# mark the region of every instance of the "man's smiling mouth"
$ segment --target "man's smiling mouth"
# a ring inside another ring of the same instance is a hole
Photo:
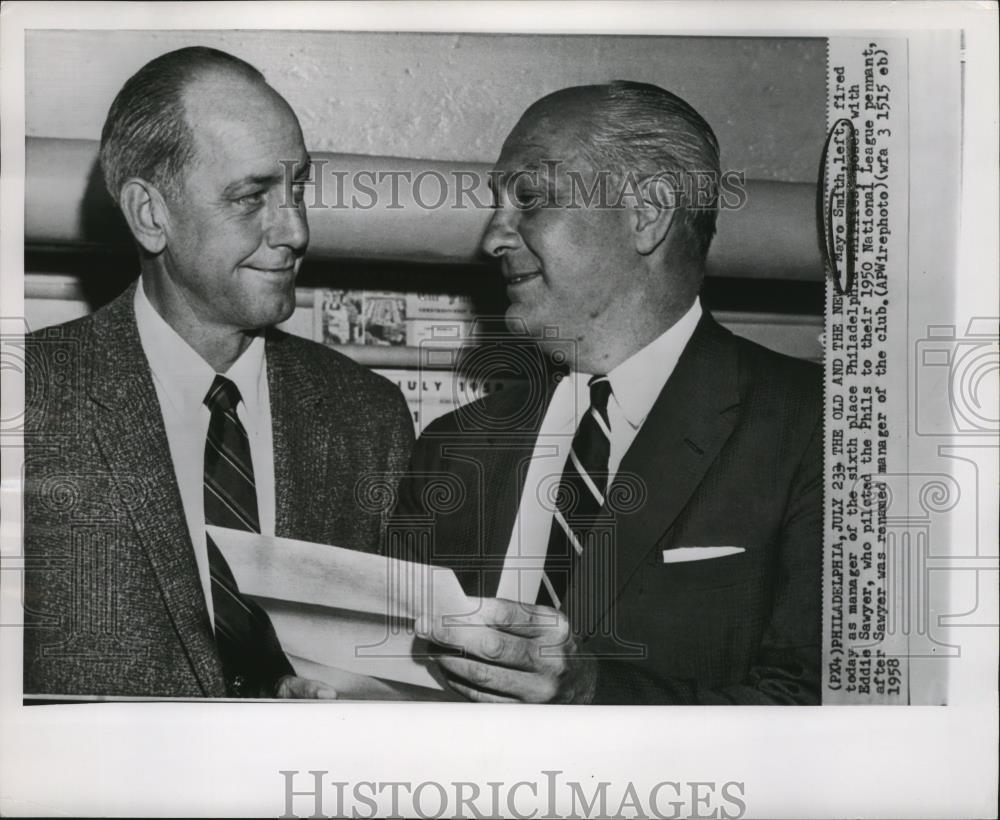
[[[516,286],[542,275],[541,271],[535,270],[527,272],[514,274],[514,273],[504,275],[505,283],[509,286]]]

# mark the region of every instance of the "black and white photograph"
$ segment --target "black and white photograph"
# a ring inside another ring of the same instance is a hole
[[[998,431],[997,170],[996,7],[977,4],[747,3],[96,3],[3,4],[3,445],[2,702],[10,732],[0,751],[0,800],[5,814],[551,817],[996,816]],[[49,795],[40,763],[54,746],[91,773],[60,798]],[[154,788],[133,773],[147,755],[177,770]],[[970,766],[934,764],[962,736]],[[214,772],[185,792],[190,780],[189,765]]]

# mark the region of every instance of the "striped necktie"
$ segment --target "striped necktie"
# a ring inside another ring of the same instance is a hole
[[[589,381],[591,403],[575,434],[559,485],[538,603],[559,609],[564,607],[564,599],[571,575],[580,558],[588,547],[589,538],[604,502],[608,481],[608,465],[610,450],[610,426],[607,408],[612,389],[607,376],[594,376]]]
[[[241,594],[227,562],[211,537],[207,538],[216,639],[229,697],[273,697],[278,678],[294,672],[282,650],[267,614],[251,599]],[[235,411],[241,398],[236,384],[218,374],[204,400],[211,413],[204,459],[204,503],[206,524],[256,532],[260,531],[252,458],[247,434]]]

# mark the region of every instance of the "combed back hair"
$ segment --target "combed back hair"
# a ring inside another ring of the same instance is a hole
[[[719,180],[721,173],[718,142],[712,128],[694,108],[678,96],[655,85],[621,80],[596,88],[604,99],[595,112],[592,131],[587,142],[596,169],[606,167],[616,174],[633,173],[639,181],[661,174],[684,181],[688,199],[677,213],[684,231],[685,245],[695,260],[703,263],[716,230]],[[701,188],[698,202],[692,202],[691,191],[698,184]]]
[[[264,82],[263,75],[249,63],[220,50],[198,46],[171,51],[150,61],[128,79],[113,101],[103,127],[100,150],[100,163],[106,186],[112,199],[117,203],[123,185],[130,178],[137,177],[150,182],[168,196],[179,197],[184,170],[194,154],[194,138],[185,118],[182,94],[186,85],[202,73],[212,70],[236,71],[251,79]]]

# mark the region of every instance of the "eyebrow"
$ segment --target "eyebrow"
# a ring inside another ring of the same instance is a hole
[[[283,179],[283,174],[278,172],[270,174],[248,176],[227,185],[223,192],[224,196],[231,196],[242,189],[250,187],[265,187],[280,183]],[[304,163],[300,164],[299,169],[293,178],[294,183],[306,180],[309,176],[313,167],[311,159],[307,159]]]
[[[487,173],[487,187],[495,193],[494,183],[498,182],[502,188],[506,188],[511,178],[515,177],[519,180],[526,180],[539,187],[552,187],[555,183],[550,174],[545,174],[546,166],[540,161],[533,161],[513,170],[499,170],[495,168]]]
[[[495,182],[499,183],[502,188],[506,186],[511,177],[515,177],[522,178],[526,175],[530,175],[533,171],[530,167],[524,167],[513,170],[502,170],[494,169],[487,173],[487,183],[491,190]]]

